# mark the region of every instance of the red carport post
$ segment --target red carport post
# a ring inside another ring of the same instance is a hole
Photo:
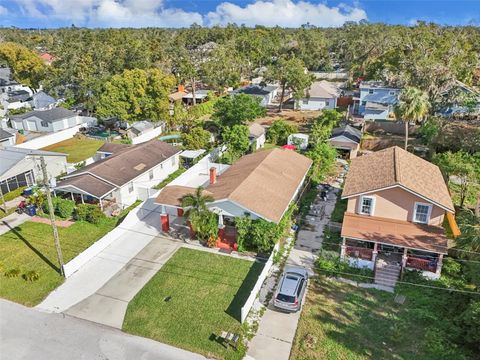
[[[162,209],[160,217],[161,219],[161,223],[162,231],[165,232],[169,232],[169,216],[166,212],[165,206],[162,205]]]

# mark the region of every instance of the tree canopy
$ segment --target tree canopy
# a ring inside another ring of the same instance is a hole
[[[239,94],[234,96],[229,96],[219,99],[214,106],[214,112],[212,118],[218,121],[222,126],[245,125],[257,118],[266,115],[266,109],[261,106],[259,98],[244,94]]]

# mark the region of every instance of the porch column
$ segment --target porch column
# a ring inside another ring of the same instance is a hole
[[[440,254],[438,259],[436,271],[436,275],[439,277],[440,277],[443,263],[443,256],[445,255],[441,254]]]
[[[404,248],[404,252],[402,258],[402,269],[404,269],[405,268],[407,264],[407,260],[408,256],[407,255],[408,249],[406,248]]]
[[[344,237],[343,236],[342,241],[340,257],[343,260],[345,258],[346,250],[346,238]]]
[[[372,262],[376,263],[375,262],[378,254],[378,243],[376,242],[375,241],[373,250],[372,255]]]
[[[57,191],[53,190],[54,197],[57,197],[56,192]]]
[[[223,219],[223,215],[220,211],[218,221],[218,237],[221,239],[219,240],[224,240],[225,236],[225,227]]]
[[[169,216],[167,213],[164,205],[162,205],[161,210],[161,216],[160,214],[161,222],[162,232],[169,232]]]
[[[74,196],[72,191],[71,193],[71,200],[74,201],[75,201]]]
[[[81,195],[81,201],[83,205],[84,203],[84,198],[82,193]]]
[[[102,200],[103,199],[99,198],[99,202],[102,213],[104,209],[103,210],[103,205]]]

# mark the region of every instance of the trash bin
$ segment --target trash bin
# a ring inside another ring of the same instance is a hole
[[[24,188],[23,195],[25,197],[27,197],[32,195],[33,191],[34,190],[30,187],[25,189]]]
[[[28,205],[26,208],[26,213],[30,216],[35,216],[36,214],[36,206],[34,205]]]

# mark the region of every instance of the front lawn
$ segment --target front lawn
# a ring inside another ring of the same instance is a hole
[[[55,152],[68,154],[67,158],[67,162],[72,163],[80,162],[89,158],[93,156],[97,151],[104,143],[104,141],[100,140],[84,138],[80,139],[81,138],[75,138],[68,139],[61,142],[44,147],[42,150]]]
[[[231,347],[226,348],[214,339],[224,330],[240,334],[242,330],[240,319],[240,311],[263,268],[263,264],[181,247],[174,255],[133,299],[129,304],[123,326],[124,331],[149,338],[218,359],[242,359],[245,349],[234,351]]]
[[[48,294],[62,283],[63,279],[59,274],[57,257],[54,245],[51,225],[31,222],[27,222],[0,236],[0,297],[29,306],[34,306],[42,301]],[[106,218],[98,224],[92,224],[87,222],[79,221],[67,228],[58,227],[59,235],[64,261],[66,263],[114,228],[119,220],[128,212],[127,208],[118,218]],[[23,275],[31,271],[37,272],[39,276],[38,280],[32,281],[24,280]],[[18,276],[8,277],[4,273],[12,272],[16,273],[18,269]]]
[[[397,285],[396,292],[406,297],[403,304],[399,304],[394,301],[396,295],[377,290],[357,288],[351,285],[330,280],[323,275],[311,282],[297,331],[291,356],[291,360],[310,359],[342,359],[346,360],[369,359],[425,359],[473,359],[474,355],[454,342],[455,331],[452,330],[451,321],[445,314],[452,301],[452,294],[444,290],[423,288],[406,285]]]

